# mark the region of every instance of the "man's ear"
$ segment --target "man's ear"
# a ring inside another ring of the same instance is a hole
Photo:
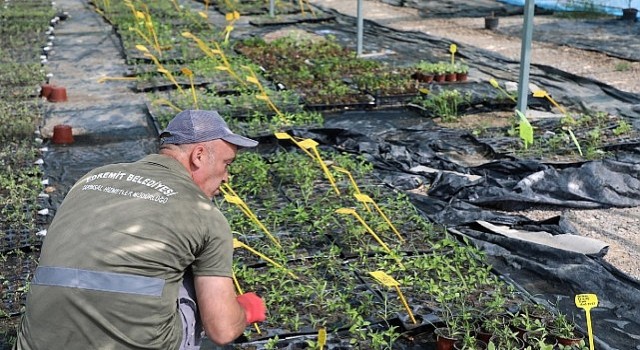
[[[195,168],[199,168],[203,166],[204,158],[207,157],[206,149],[203,144],[199,144],[194,147],[191,152],[190,156],[190,160],[192,164]]]

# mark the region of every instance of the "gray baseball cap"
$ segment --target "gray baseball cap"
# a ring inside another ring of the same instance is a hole
[[[254,147],[259,143],[249,138],[235,134],[229,129],[227,124],[216,111],[200,110],[186,110],[177,114],[169,123],[160,135],[160,144],[184,144],[204,142],[219,139],[226,141],[239,147]]]

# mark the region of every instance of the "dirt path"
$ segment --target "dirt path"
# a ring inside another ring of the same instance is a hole
[[[521,38],[502,34],[498,31],[484,30],[484,18],[422,18],[417,9],[393,6],[377,1],[363,0],[364,15],[366,19],[397,30],[418,31],[434,36],[445,38],[458,43],[477,47],[497,53],[515,61],[519,60],[521,48]],[[640,236],[636,234],[640,226],[640,208],[617,208],[604,210],[533,210],[520,213],[534,220],[542,220],[563,214],[572,224],[578,234],[600,240],[610,245],[605,260],[628,275],[640,281]],[[574,74],[598,80],[623,91],[640,94],[640,62],[615,58],[602,53],[547,43],[535,42],[535,25],[558,21],[567,21],[567,19],[537,16],[534,20],[534,42],[532,46],[531,63],[546,65]],[[333,9],[343,14],[356,17],[357,11],[357,2],[340,0],[309,0],[313,4],[325,8]],[[500,18],[500,26],[523,25],[523,18],[517,16]]]

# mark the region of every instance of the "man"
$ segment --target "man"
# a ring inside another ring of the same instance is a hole
[[[257,142],[231,132],[216,111],[188,110],[177,114],[160,136],[161,142],[159,154],[149,155],[136,162],[107,165],[90,171],[71,188],[56,214],[43,245],[38,268],[34,276],[16,345],[17,349],[199,349],[200,321],[208,338],[220,345],[231,342],[239,336],[250,323],[264,321],[266,309],[260,297],[250,292],[237,297],[232,278],[232,235],[227,221],[211,200],[223,182],[228,181],[228,166],[234,161],[238,147],[255,147]]]

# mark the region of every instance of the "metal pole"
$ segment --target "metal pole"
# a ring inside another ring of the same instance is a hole
[[[358,57],[362,55],[363,47],[363,23],[362,4],[362,0],[357,0],[357,55]]]
[[[275,13],[275,0],[270,0],[269,5],[269,15],[270,17],[274,17]]]
[[[517,109],[525,114],[527,109],[528,101],[527,101],[529,89],[528,87],[529,83],[529,79],[531,56],[531,47],[533,27],[533,18],[535,6],[535,0],[526,0],[524,10],[524,20],[521,53],[518,90],[518,96]]]

